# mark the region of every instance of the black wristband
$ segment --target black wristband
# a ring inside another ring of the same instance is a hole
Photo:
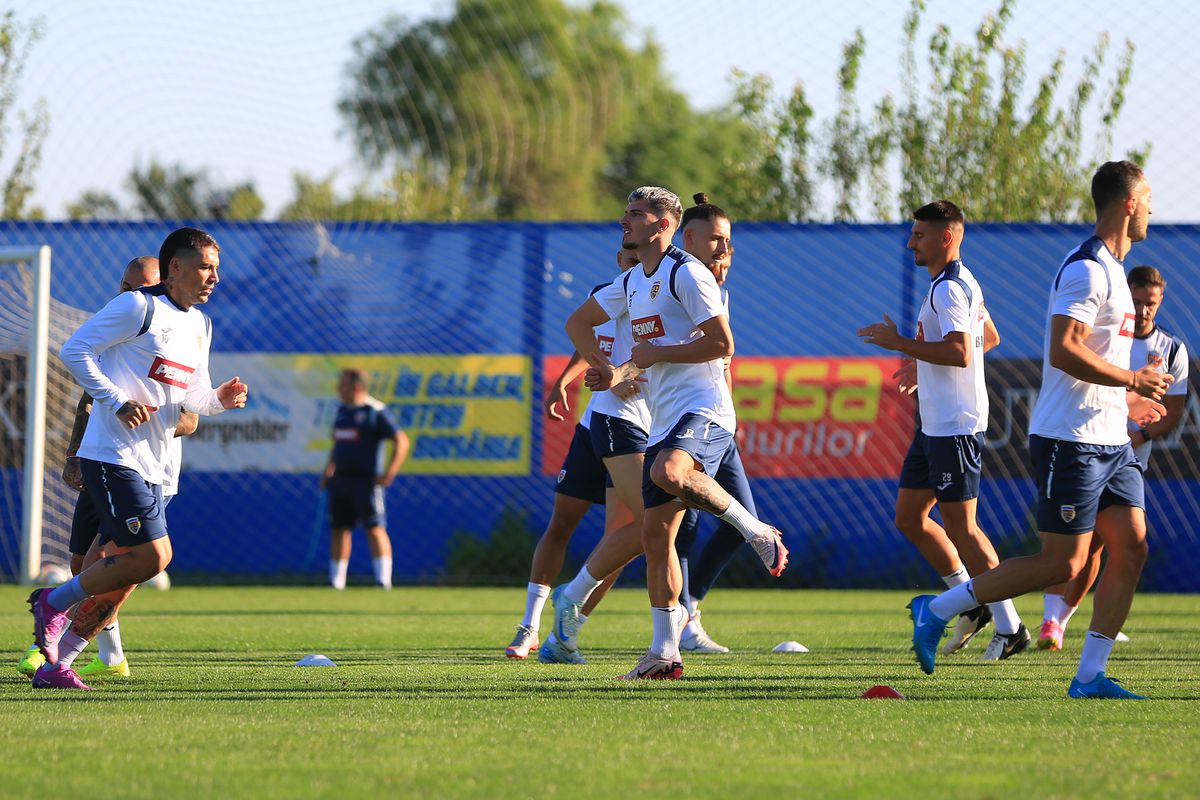
[[[1144,425],[1139,427],[1139,431],[1145,441],[1150,441],[1153,437],[1150,431],[1149,426]]]

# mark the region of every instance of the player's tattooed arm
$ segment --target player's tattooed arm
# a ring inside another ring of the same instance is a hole
[[[175,437],[189,436],[197,430],[199,422],[199,415],[193,412],[182,410],[175,428]]]
[[[85,391],[78,400],[62,474],[63,481],[69,486],[77,490],[82,490],[84,486],[77,452],[82,440],[89,419],[92,406],[92,399]]]
[[[680,498],[686,504],[718,516],[728,511],[729,495],[714,481],[702,473],[692,471],[685,479]]]

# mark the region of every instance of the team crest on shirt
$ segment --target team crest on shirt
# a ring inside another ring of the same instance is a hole
[[[1074,521],[1076,517],[1076,509],[1074,505],[1062,505],[1060,508],[1060,516],[1063,521],[1068,524]]]
[[[125,522],[127,528],[131,534],[136,536],[140,532],[141,526],[141,520],[137,517],[127,518]]]
[[[359,410],[355,415],[355,424],[362,425],[366,420],[366,410]]]
[[[660,280],[654,282],[650,289],[649,294],[650,299],[654,300],[659,292],[660,291],[662,282]]]
[[[567,472],[565,469],[561,469],[558,475],[557,479],[557,483],[562,483],[566,476]]]
[[[1161,366],[1163,358],[1163,354],[1153,351],[1147,351],[1147,365],[1157,365]]]

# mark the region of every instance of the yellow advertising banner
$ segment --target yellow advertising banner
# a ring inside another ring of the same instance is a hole
[[[213,375],[239,375],[251,387],[247,409],[202,420],[200,430],[185,443],[185,468],[200,471],[244,471],[320,472],[326,462],[332,442],[331,427],[339,401],[335,393],[340,370],[352,367],[366,372],[369,394],[386,405],[394,424],[407,433],[413,445],[402,473],[421,475],[528,475],[530,469],[531,359],[518,355],[307,354],[247,354],[215,353],[210,368]]]

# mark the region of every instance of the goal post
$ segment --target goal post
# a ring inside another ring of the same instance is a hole
[[[46,441],[46,407],[50,314],[51,248],[47,245],[30,247],[0,247],[0,263],[25,263],[31,265],[31,280],[29,288],[29,331],[26,356],[25,385],[25,411],[20,560],[18,579],[23,584],[31,584],[39,574],[41,557]]]

